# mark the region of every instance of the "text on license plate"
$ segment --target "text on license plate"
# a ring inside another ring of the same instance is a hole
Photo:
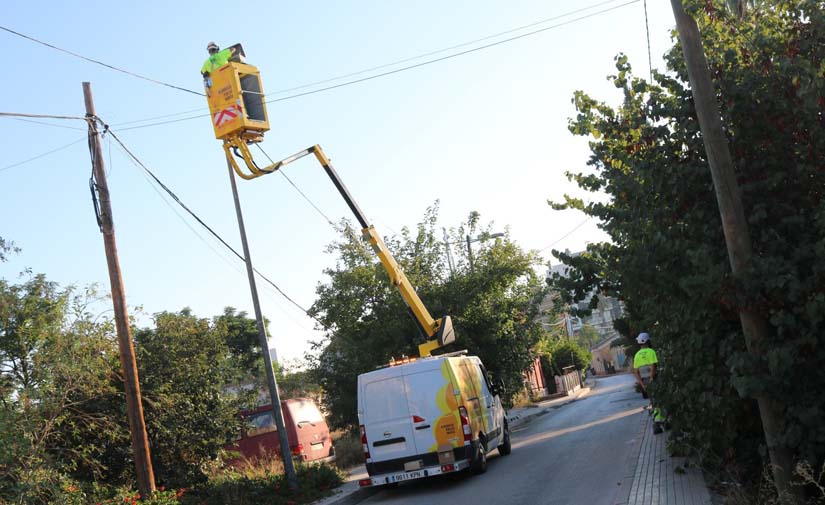
[[[397,482],[414,479],[420,478],[424,477],[424,473],[421,469],[417,471],[413,471],[407,472],[400,474],[393,475],[389,477],[389,482]]]

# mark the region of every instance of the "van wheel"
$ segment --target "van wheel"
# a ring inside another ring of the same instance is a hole
[[[500,455],[504,456],[510,454],[512,449],[511,445],[510,432],[509,427],[505,422],[504,428],[504,432],[503,439],[501,443],[498,447],[498,451]]]
[[[479,439],[477,446],[476,453],[473,461],[471,467],[473,473],[478,474],[482,474],[486,472],[487,468],[486,442],[482,439]]]

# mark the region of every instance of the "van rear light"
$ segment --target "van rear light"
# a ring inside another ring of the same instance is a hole
[[[361,479],[358,481],[359,487],[366,487],[372,485],[372,483],[371,479]]]
[[[441,465],[441,472],[444,473],[451,472],[455,470],[455,466],[452,464]]]
[[[365,461],[369,461],[371,458],[367,439],[366,435],[365,426],[360,424],[360,431],[361,441],[365,459]]]
[[[414,415],[412,416],[414,424],[415,423],[420,423],[425,421],[426,420],[422,417],[417,415]]]
[[[292,447],[291,450],[293,456],[299,456],[303,454],[304,453],[304,449],[302,444],[296,444],[298,445]]]
[[[463,405],[458,408],[461,421],[464,438],[465,445],[472,441],[472,434],[468,414],[466,409]]]

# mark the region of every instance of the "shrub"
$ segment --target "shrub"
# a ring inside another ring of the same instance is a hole
[[[363,447],[361,443],[360,436],[354,432],[346,432],[341,437],[334,441],[334,445],[336,457],[335,463],[338,468],[347,469],[364,463],[364,456]]]
[[[275,505],[293,505],[311,502],[329,495],[332,489],[343,483],[343,477],[339,470],[331,466],[324,464],[320,465],[299,465],[297,469],[298,488],[294,491],[289,489],[284,474],[259,477],[250,477],[235,471],[228,471],[221,476],[199,485],[183,496],[180,502],[184,504],[213,505],[242,505],[264,503]]]

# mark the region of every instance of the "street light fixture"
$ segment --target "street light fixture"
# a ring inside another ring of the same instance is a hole
[[[472,238],[467,234],[466,239],[467,247],[469,263],[471,272],[474,270],[474,266],[471,245],[471,243],[482,241],[495,238],[503,237],[506,234],[502,233],[495,233],[491,234],[483,234],[476,237]]]

